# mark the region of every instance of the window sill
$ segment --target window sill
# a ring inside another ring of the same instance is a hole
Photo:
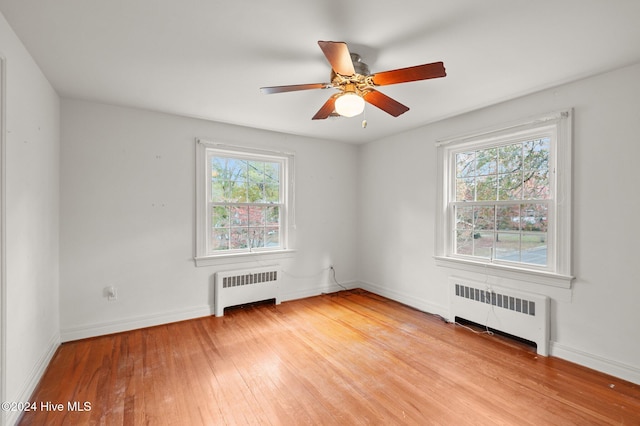
[[[266,261],[279,260],[293,257],[295,250],[291,249],[286,250],[268,251],[244,253],[224,254],[212,256],[200,256],[194,258],[195,264],[196,267],[215,266],[242,263],[248,263],[258,261]]]
[[[550,272],[533,270],[480,262],[441,256],[435,256],[436,264],[438,266],[446,267],[483,274],[489,273],[498,277],[514,279],[560,288],[569,289],[575,277],[568,275],[559,274]]]

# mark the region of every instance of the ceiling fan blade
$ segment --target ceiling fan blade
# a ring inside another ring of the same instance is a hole
[[[355,72],[355,71],[349,50],[346,43],[342,42],[322,41],[318,41],[319,45],[335,73],[345,76],[352,76]]]
[[[338,95],[331,96],[312,118],[314,120],[321,119],[325,119],[329,117],[335,108],[335,101]]]
[[[377,73],[372,76],[374,84],[380,86],[407,82],[423,80],[434,78],[445,77],[446,73],[443,62],[434,62],[436,63],[427,64],[405,68],[393,70]]]
[[[363,95],[364,100],[381,109],[391,115],[397,117],[410,109],[410,108],[400,103],[378,91],[372,90]]]
[[[309,84],[289,85],[285,86],[263,87],[259,89],[265,94],[281,93],[286,92],[305,90],[316,89],[324,89],[332,86],[328,83],[317,83],[313,84]]]

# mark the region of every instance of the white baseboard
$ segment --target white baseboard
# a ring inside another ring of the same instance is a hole
[[[393,300],[414,308],[427,313],[438,315],[444,318],[448,318],[449,314],[449,309],[447,306],[443,306],[432,303],[423,299],[417,298],[413,295],[382,287],[372,283],[360,281],[357,286],[361,288],[376,294]]]
[[[592,354],[554,342],[550,342],[550,355],[611,375],[633,383],[640,384],[640,370],[638,368]]]
[[[24,391],[26,397],[18,400],[27,400],[44,371],[60,342],[64,342],[115,333],[213,315],[214,311],[212,306],[207,305],[183,310],[163,313],[77,327],[62,329],[60,335],[52,339],[49,351],[36,366],[30,380]],[[640,369],[611,360],[554,342],[550,342],[550,355],[635,383],[640,384]],[[360,288],[428,313],[439,315],[447,319],[449,315],[448,307],[432,303],[423,299],[417,298],[413,295],[383,287],[372,283],[360,281],[352,281],[341,284],[347,289]],[[342,290],[339,286],[334,284],[321,288],[311,288],[298,290],[281,295],[281,301],[294,300]]]
[[[359,288],[359,282],[353,281],[349,281],[340,284],[344,287],[341,287],[336,284],[331,284],[324,287],[316,287],[304,289],[299,289],[295,291],[289,291],[281,295],[281,301],[288,301],[311,297],[326,293],[332,293],[347,289]]]
[[[552,341],[550,345],[549,355],[560,358],[633,383],[640,384],[640,369],[566,346]],[[366,282],[354,283],[354,287],[359,287],[384,297],[397,301],[425,312],[439,315],[445,318],[449,317],[449,308],[416,298],[414,296]]]
[[[158,314],[146,315],[111,321],[61,329],[61,341],[65,342],[94,337],[160,325],[207,316],[214,315],[214,307],[209,305],[176,311],[172,311]],[[338,291],[343,289],[334,284],[321,288],[317,287],[293,291],[281,295],[281,301],[293,300],[308,297],[316,296],[323,293],[329,293]],[[343,284],[346,288],[350,288],[350,283]]]
[[[213,315],[214,311],[212,306],[207,305],[175,311],[171,311],[158,314],[146,315],[100,323],[96,323],[84,326],[66,328],[61,330],[61,341],[65,342],[104,335],[133,330],[142,328],[155,326]]]
[[[61,343],[60,335],[56,332],[50,339],[47,345],[46,351],[44,352],[27,377],[21,391],[15,396],[8,396],[7,401],[19,401],[23,402],[30,401],[31,397],[43,375]],[[5,420],[5,424],[10,425],[16,424],[22,412],[20,411],[8,411]]]

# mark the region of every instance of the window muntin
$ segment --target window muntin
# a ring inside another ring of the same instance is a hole
[[[542,135],[515,142],[511,141],[495,145],[483,145],[452,152],[451,158],[454,163],[451,180],[455,189],[452,199],[451,208],[454,219],[453,255],[464,256],[490,261],[523,263],[545,267],[549,264],[548,238],[549,218],[549,204],[552,200],[551,181],[549,171],[550,151],[552,139],[551,135]]]

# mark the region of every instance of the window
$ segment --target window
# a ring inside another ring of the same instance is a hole
[[[290,169],[293,159],[292,155],[231,147],[202,141],[197,142],[197,158],[198,180],[196,201],[198,219],[196,260],[224,255],[253,254],[264,252],[282,251],[288,249],[288,224],[290,220]]]
[[[452,252],[457,255],[499,260],[544,266],[548,265],[547,235],[548,231],[548,211],[551,198],[549,172],[550,136],[544,135],[524,141],[454,153],[455,169],[452,177],[456,191],[450,204],[453,210],[455,239]]]
[[[570,281],[571,203],[570,189],[571,163],[570,111],[564,111],[499,129],[440,142],[438,146],[439,179],[442,190],[439,199],[437,259],[485,268],[489,265],[493,270],[516,271],[550,277],[552,282],[564,286]]]

